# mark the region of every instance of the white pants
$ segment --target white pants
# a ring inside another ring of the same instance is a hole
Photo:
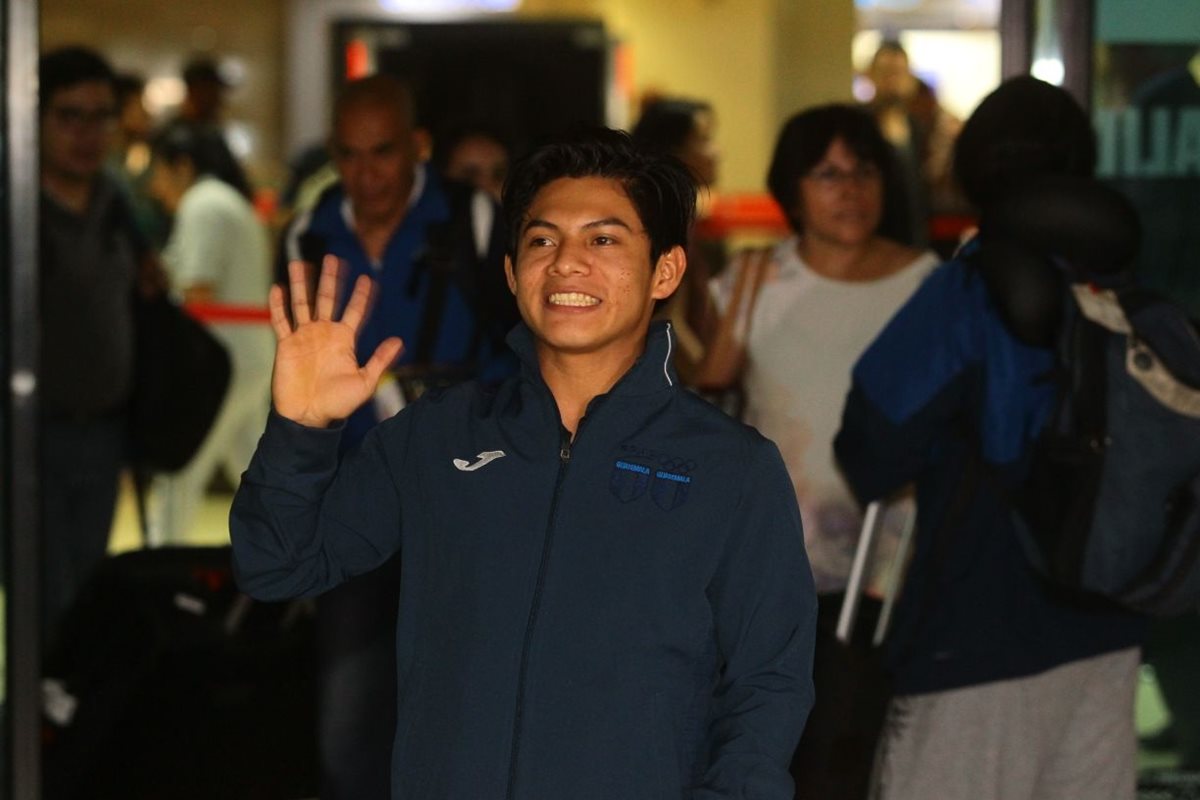
[[[889,709],[876,760],[872,797],[876,800],[1130,800],[1136,796],[1136,742],[1134,726],[1134,702],[1140,653],[1136,647],[1067,664],[1038,675],[942,692],[894,697]]]

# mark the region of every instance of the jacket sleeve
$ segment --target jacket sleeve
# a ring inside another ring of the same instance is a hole
[[[748,800],[793,800],[794,790],[788,767],[813,702],[812,668],[817,600],[804,547],[801,522],[794,489],[775,445],[761,438],[753,448],[742,492],[731,512],[734,526],[709,591],[723,671],[714,692],[709,734],[710,760],[701,785],[691,799],[744,798]]]
[[[337,460],[341,429],[313,430],[272,413],[263,437],[235,496],[229,516],[235,575],[241,589],[254,598],[270,601],[318,594],[381,564],[400,549],[401,512],[395,473],[384,443],[406,439],[410,414],[401,414],[373,429],[361,446]]]
[[[966,434],[971,423],[964,415],[968,387],[979,384],[969,379],[979,365],[971,353],[978,350],[977,329],[971,319],[973,305],[963,286],[967,276],[958,263],[937,269],[894,317],[854,365],[851,388],[844,407],[841,427],[834,441],[835,456],[851,489],[863,504],[882,498],[912,482],[937,454],[938,439],[959,430]]]

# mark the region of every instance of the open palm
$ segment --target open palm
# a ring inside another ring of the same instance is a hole
[[[348,416],[371,397],[383,372],[400,353],[403,344],[399,338],[391,337],[380,344],[365,365],[359,366],[355,350],[357,333],[367,312],[373,288],[371,280],[365,276],[358,277],[340,320],[334,317],[342,282],[340,266],[336,257],[327,256],[322,265],[314,304],[310,304],[303,262],[291,262],[288,267],[290,292],[279,286],[272,287],[269,300],[271,321],[277,340],[272,389],[273,403],[278,414],[306,426],[323,427]],[[292,314],[290,322],[286,312],[289,302]]]

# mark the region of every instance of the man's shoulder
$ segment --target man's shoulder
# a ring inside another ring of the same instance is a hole
[[[773,443],[752,426],[733,417],[693,391],[681,388],[677,405],[678,423],[692,437],[702,437],[710,443],[709,447],[727,451],[729,455],[744,459],[760,458],[774,448]]]
[[[100,170],[93,179],[92,200],[82,212],[75,212],[63,205],[44,189],[41,193],[41,222],[44,232],[69,231],[70,236],[77,237],[79,228],[101,231],[105,235],[127,233],[140,243],[140,235],[137,231],[133,208],[133,201],[127,190],[119,181],[104,170]]]
[[[280,252],[287,260],[300,259],[317,261],[325,253],[330,240],[354,235],[344,217],[345,194],[340,183],[334,183],[326,188],[315,200],[305,206],[298,206],[283,229]]]
[[[340,226],[344,227],[343,209],[346,202],[346,196],[344,188],[340,181],[336,181],[323,189],[308,208],[299,209],[293,218],[292,225],[300,224],[307,227],[315,224],[324,227]]]

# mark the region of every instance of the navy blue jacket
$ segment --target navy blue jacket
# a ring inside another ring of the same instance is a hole
[[[896,614],[889,653],[897,693],[908,694],[943,690],[1032,675],[1076,660],[1139,644],[1144,623],[1139,617],[1107,608],[1089,607],[1055,592],[1037,577],[1022,549],[1004,493],[1027,473],[1033,442],[1045,425],[1054,395],[1046,377],[1054,366],[1053,352],[1024,345],[1011,336],[992,305],[980,275],[962,261],[950,261],[932,274],[857,362],[835,450],[849,483],[863,502],[882,497],[915,480],[918,508],[916,547]]]
[[[265,600],[316,594],[403,551],[398,643],[399,724],[393,757],[393,796],[407,800],[603,800],[744,798],[791,800],[790,758],[812,702],[811,663],[815,621],[815,597],[792,486],[775,445],[680,387],[670,364],[670,327],[657,323],[642,357],[609,393],[593,400],[572,441],[562,427],[555,401],[538,374],[530,332],[518,326],[509,341],[523,361],[522,374],[489,391],[469,383],[427,396],[379,426],[337,467],[338,430],[311,430],[274,416],[241,485],[230,514],[236,569],[243,590]]]

